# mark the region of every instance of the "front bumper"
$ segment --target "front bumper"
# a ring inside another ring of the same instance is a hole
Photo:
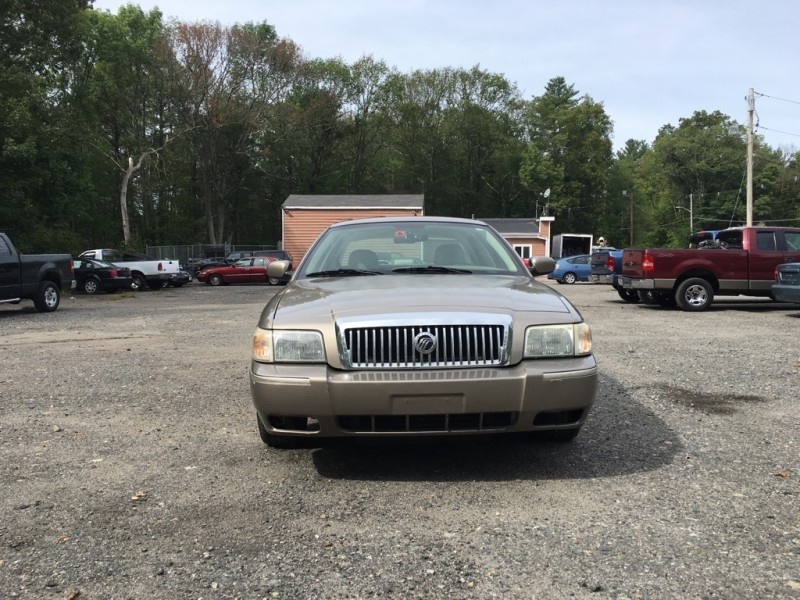
[[[334,437],[464,434],[531,431],[580,427],[583,423],[596,396],[597,368],[593,355],[579,358],[541,360],[529,360],[508,368],[479,368],[436,370],[394,370],[338,371],[323,365],[280,365],[252,362],[249,378],[253,403],[268,432],[283,435]]]

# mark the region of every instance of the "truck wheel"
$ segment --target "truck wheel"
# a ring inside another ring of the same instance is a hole
[[[213,274],[208,278],[208,282],[213,286],[217,286],[222,285],[223,281],[221,276],[217,274]]]
[[[54,311],[58,308],[60,301],[60,291],[58,285],[57,285],[51,281],[42,281],[34,299],[34,304],[37,310],[41,312],[50,312]]]
[[[98,292],[99,286],[99,281],[92,276],[84,281],[83,286],[83,291],[88,294],[94,294]]]
[[[637,291],[631,289],[623,288],[617,288],[617,292],[620,298],[626,302],[631,303],[639,303],[640,299]]]
[[[573,284],[576,282],[577,278],[575,274],[571,272],[569,272],[564,275],[563,279],[564,283],[569,284]]]
[[[676,301],[682,310],[697,312],[707,310],[710,306],[714,297],[714,291],[709,282],[701,278],[689,278],[681,283],[678,287],[675,296]]]
[[[132,289],[135,291],[141,291],[145,288],[147,284],[146,280],[143,275],[136,273],[135,272],[132,276],[131,290]]]

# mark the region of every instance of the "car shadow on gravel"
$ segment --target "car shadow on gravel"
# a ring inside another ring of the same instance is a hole
[[[329,442],[312,450],[313,464],[320,475],[332,479],[382,481],[484,481],[583,479],[624,475],[655,470],[672,462],[683,446],[679,439],[662,420],[635,401],[625,389],[613,379],[601,375],[596,402],[579,436],[570,443],[558,443],[545,441],[531,434],[390,440],[346,440]]]

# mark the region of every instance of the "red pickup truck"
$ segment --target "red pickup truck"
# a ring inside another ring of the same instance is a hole
[[[696,249],[624,249],[622,261],[622,275],[618,280],[623,288],[637,290],[644,301],[656,302],[663,306],[678,306],[685,311],[703,311],[710,307],[716,295],[740,295],[770,297],[776,265],[786,262],[800,262],[800,228],[774,227],[735,227],[718,232],[716,240]]]

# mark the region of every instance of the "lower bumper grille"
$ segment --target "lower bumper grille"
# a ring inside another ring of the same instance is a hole
[[[361,433],[388,433],[399,432],[420,433],[427,432],[436,433],[497,430],[510,427],[516,424],[519,414],[515,412],[489,412],[487,413],[466,413],[431,415],[368,415],[338,416],[337,421],[338,426],[346,432]]]

